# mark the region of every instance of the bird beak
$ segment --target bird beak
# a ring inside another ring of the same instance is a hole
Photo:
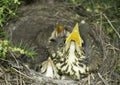
[[[63,30],[64,32],[64,27],[61,25],[57,25],[56,30],[56,36],[58,36],[58,34],[62,32]]]
[[[72,40],[74,40],[81,48],[82,46],[83,41],[80,35],[79,30],[78,24],[77,22],[72,32],[67,38],[65,43],[68,43]]]

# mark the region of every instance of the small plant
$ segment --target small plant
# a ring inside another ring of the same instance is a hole
[[[7,40],[2,40],[4,41],[0,40],[0,57],[4,58],[6,55],[8,49],[8,45],[9,45]]]
[[[19,4],[20,6],[20,0],[0,0],[0,40],[1,38],[0,43],[0,58],[6,58],[8,53],[11,52],[19,52],[20,54],[24,54],[32,57],[35,53],[35,51],[30,51],[20,48],[22,47],[11,46],[9,40],[6,40],[4,39],[6,34],[5,33],[3,29],[3,26],[5,23],[6,22],[13,17],[16,16],[16,15],[18,8]]]
[[[10,19],[10,17],[15,16],[16,15],[16,11],[18,7],[19,3],[20,4],[19,0],[0,0],[0,27],[3,27],[3,25],[6,21]]]
[[[17,52],[21,54],[24,54],[28,56],[32,57],[36,54],[35,51],[31,50],[31,51],[26,50],[19,47],[14,47],[16,46],[13,47],[11,46],[9,41],[7,40],[0,40],[0,58],[6,58],[7,57],[7,53],[10,52]]]
[[[3,26],[5,23],[6,22],[11,18],[14,16],[16,16],[17,11],[16,13],[18,7],[20,3],[20,1],[18,0],[0,0],[0,38],[4,38],[5,37],[5,33],[3,27]]]

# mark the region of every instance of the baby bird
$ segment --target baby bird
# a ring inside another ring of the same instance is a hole
[[[48,48],[50,49],[47,49],[51,52],[49,53],[56,53],[56,52],[59,48],[63,47],[64,44],[66,39],[70,33],[69,34],[69,30],[68,32],[66,28],[65,30],[65,27],[61,25],[57,25],[55,29],[52,33],[48,41]]]
[[[69,33],[66,29],[65,30],[63,26],[59,25],[57,25],[56,29],[52,32],[50,39],[49,37],[48,45],[48,49],[50,54],[50,58],[49,56],[48,59],[42,63],[40,69],[41,69],[41,73],[47,77],[55,78],[59,79],[57,78],[61,78],[60,77],[58,73],[58,69],[57,69],[55,64],[54,63],[52,58],[54,57],[52,56],[56,54],[56,50],[62,46],[63,46],[64,42],[66,38],[67,35],[68,37]]]
[[[51,59],[51,57],[47,57],[49,58],[41,64],[41,73],[45,75],[46,77],[55,78],[59,78],[59,76],[58,71],[56,67]]]
[[[88,69],[87,64],[87,59],[84,53],[84,51],[82,45],[83,41],[79,33],[78,23],[77,23],[74,28],[72,32],[66,39],[64,46],[59,49],[56,54],[53,60],[53,61],[55,64],[57,68],[61,73],[61,74],[65,75],[69,75],[72,78],[76,79],[80,79],[82,76],[83,75],[87,74]]]

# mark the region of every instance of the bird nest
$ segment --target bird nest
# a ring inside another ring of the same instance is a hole
[[[38,54],[36,55],[34,60],[27,59],[26,61],[23,61],[28,57],[22,58],[26,55],[22,56],[17,54],[19,53],[14,53],[10,52],[8,53],[10,57],[6,59],[0,59],[1,62],[0,67],[0,83],[3,85],[55,85],[115,85],[119,82],[119,78],[115,72],[117,61],[118,63],[118,55],[119,57],[118,49],[113,46],[110,42],[109,38],[105,33],[103,29],[104,27],[101,28],[101,26],[97,24],[90,23],[89,17],[86,16],[86,12],[83,13],[82,16],[78,16],[76,12],[74,10],[75,7],[70,5],[56,4],[58,5],[47,5],[32,4],[34,5],[23,7],[20,9],[20,13],[21,12],[17,20],[9,22],[7,26],[5,26],[5,28],[8,34],[8,39],[12,39],[13,43],[16,44],[20,42],[21,40],[25,43],[29,43],[31,47],[33,47],[37,50]],[[49,55],[49,52],[46,45],[49,39],[49,37],[55,28],[56,23],[57,24],[63,25],[65,26],[67,30],[71,32],[76,22],[79,22],[80,28],[80,33],[83,38],[85,42],[84,48],[87,56],[89,56],[89,60],[90,68],[94,70],[86,77],[76,81],[76,80],[69,79],[71,80],[65,80],[48,78],[43,75],[39,72],[36,72],[36,68],[45,60],[46,60]],[[81,20],[85,20],[86,22],[88,19],[88,22],[84,23],[83,24]],[[25,63],[29,64],[30,68],[26,67]],[[98,68],[95,71],[94,68]],[[21,62],[20,58],[23,59]]]

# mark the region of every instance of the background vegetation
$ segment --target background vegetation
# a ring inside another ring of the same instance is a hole
[[[29,56],[33,56],[34,55],[34,51],[29,51],[25,49],[21,49],[23,48],[21,47],[12,46],[12,45],[9,40],[7,40],[5,36],[6,36],[6,34],[3,27],[4,27],[4,26],[7,22],[8,21],[13,18],[15,18],[16,15],[17,17],[18,6],[19,8],[20,2],[19,0],[0,0],[0,58],[6,58],[8,55],[7,56],[8,52],[19,52],[21,54],[25,54]]]

